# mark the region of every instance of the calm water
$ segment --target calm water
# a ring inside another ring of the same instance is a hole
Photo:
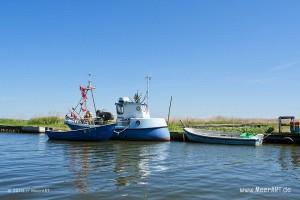
[[[299,199],[300,185],[300,146],[267,145],[260,147],[231,146],[170,142],[155,143],[151,142],[120,142],[112,141],[104,143],[90,143],[60,142],[48,141],[47,135],[13,134],[0,134],[0,199],[103,199],[200,199],[226,199],[237,198],[242,199],[265,198],[281,198]],[[240,192],[240,188],[251,189],[257,187],[287,187],[280,192],[262,192],[246,193]]]

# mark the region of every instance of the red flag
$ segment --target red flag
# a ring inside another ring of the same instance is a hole
[[[87,89],[85,87],[81,86],[80,85],[80,89],[83,101],[86,101],[87,99]]]

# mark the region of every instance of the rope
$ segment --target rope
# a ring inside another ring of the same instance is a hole
[[[118,132],[114,130],[114,133],[118,134],[118,135],[128,129],[130,126],[128,125],[127,127],[122,130]]]

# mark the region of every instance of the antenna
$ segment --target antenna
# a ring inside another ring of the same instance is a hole
[[[93,89],[96,89],[92,86],[91,81],[91,73],[88,74],[89,78],[88,83],[88,87],[91,91],[93,103],[95,114],[96,116],[97,110],[94,96]]]
[[[91,87],[91,73],[88,74],[89,77],[88,82],[88,86]]]
[[[150,94],[149,87],[151,78],[152,77],[147,75],[145,78],[147,79],[147,90],[146,95],[147,101],[147,105],[149,108],[149,92]]]

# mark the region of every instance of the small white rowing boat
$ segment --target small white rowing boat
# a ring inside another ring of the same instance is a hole
[[[184,128],[185,135],[186,135],[188,139],[192,142],[196,142],[214,144],[219,144],[240,145],[248,145],[257,146],[262,144],[264,135],[263,134],[259,134],[248,138],[242,137],[238,135],[231,135],[223,132],[215,131],[205,130],[190,128]]]

